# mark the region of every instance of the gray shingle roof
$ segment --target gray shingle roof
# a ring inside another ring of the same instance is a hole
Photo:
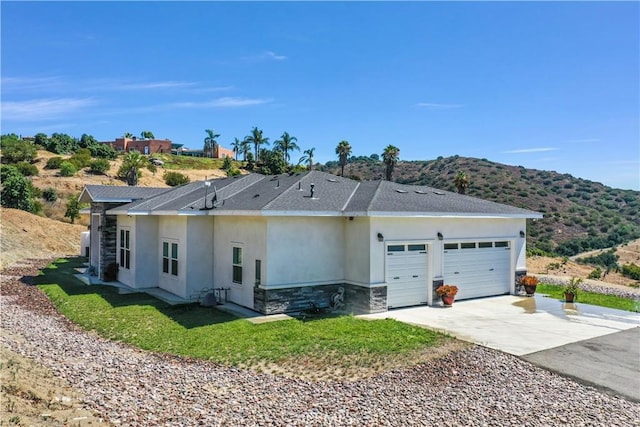
[[[211,185],[207,190],[201,181],[174,188],[116,208],[111,213],[191,213],[201,211],[205,206],[204,198],[207,194],[207,207],[212,208],[214,195],[217,199],[214,209],[208,211],[215,215],[237,212],[254,213],[258,215],[266,215],[294,213],[313,215],[343,215],[348,216],[369,215],[466,216],[492,216],[542,218],[541,213],[492,202],[477,198],[423,186],[404,185],[386,181],[373,181],[359,182],[318,171],[267,176],[255,174],[210,180]],[[313,198],[310,190],[313,183]]]
[[[127,202],[152,197],[170,190],[169,188],[142,187],[134,186],[121,186],[99,185],[86,185],[83,190],[78,200],[83,203],[98,202]]]

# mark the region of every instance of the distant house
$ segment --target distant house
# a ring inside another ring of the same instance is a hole
[[[175,154],[183,155],[187,156],[196,157],[218,158],[223,159],[227,157],[234,158],[235,154],[233,150],[227,149],[218,145],[211,150],[197,149],[193,150],[186,148],[181,147],[180,149],[175,151]]]
[[[152,139],[139,139],[135,136],[130,138],[126,137],[116,138],[116,141],[110,141],[100,142],[109,145],[115,150],[121,152],[128,152],[134,150],[147,155],[152,154],[161,153],[172,154],[172,144],[171,140],[165,139],[166,140]]]
[[[101,186],[85,186],[79,201],[91,203],[90,266],[101,275],[109,263],[119,264],[118,281],[134,289],[159,288],[188,301],[198,298],[203,289],[226,288],[230,301],[265,314],[305,310],[311,303],[327,307],[332,297],[339,294],[354,313],[380,312],[390,308],[438,303],[435,288],[445,283],[459,286],[458,299],[515,293],[517,278],[526,274],[526,218],[542,218],[540,213],[428,187],[397,184],[389,181],[359,182],[317,171],[302,173],[267,176],[252,174],[192,183],[171,189]]]

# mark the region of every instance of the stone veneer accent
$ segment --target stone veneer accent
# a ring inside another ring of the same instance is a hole
[[[440,296],[437,295],[436,290],[440,286],[444,285],[444,281],[445,280],[442,279],[438,280],[433,280],[432,289],[433,294],[432,295],[432,300],[434,305],[438,302],[440,301]]]
[[[100,213],[100,222],[99,226],[101,227],[100,236],[100,256],[99,260],[101,275],[100,279],[105,280],[104,274],[109,264],[117,262],[117,217],[113,215],[106,215],[105,211],[119,206],[124,203],[92,203],[91,208],[91,213]]]
[[[341,287],[345,288],[344,297],[344,306],[341,311],[347,311],[356,314],[383,312],[387,310],[387,286],[380,286],[371,288],[345,284],[332,284],[330,285],[307,286],[282,289],[268,289],[254,288],[254,309],[264,314],[271,314],[303,311],[308,309],[312,302],[319,308],[330,308],[330,298]]]
[[[514,293],[517,295],[519,293],[521,285],[519,283],[522,277],[523,277],[528,274],[526,270],[520,270],[522,271],[517,271],[516,270],[514,279],[515,283]]]

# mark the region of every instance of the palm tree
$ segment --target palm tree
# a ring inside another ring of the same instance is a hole
[[[154,134],[150,131],[142,131],[141,133],[141,137],[144,139],[155,139],[155,138]]]
[[[251,134],[245,138],[245,142],[246,141],[254,145],[256,161],[259,161],[259,154],[261,145],[268,145],[269,138],[263,137],[263,131],[258,129],[259,128],[255,127],[251,130]]]
[[[124,137],[125,138],[131,138],[134,136],[129,132],[125,132]]]
[[[136,150],[132,150],[124,155],[123,162],[121,168],[121,175],[126,178],[127,184],[130,186],[135,186],[138,184],[139,170],[144,167],[148,165],[148,161],[146,157]]]
[[[314,154],[315,148],[311,148],[303,151],[304,155],[300,158],[298,164],[300,164],[304,162],[308,163],[308,170],[313,170],[314,158]]]
[[[459,194],[465,194],[470,182],[468,175],[464,172],[463,171],[459,171],[454,179],[454,184],[456,187]]]
[[[393,171],[395,166],[398,161],[399,152],[399,148],[392,145],[388,145],[384,150],[382,154],[383,161],[385,164],[385,175],[387,180],[391,182]]]
[[[291,136],[285,131],[281,137],[281,139],[274,142],[274,149],[282,152],[288,165],[290,158],[289,152],[295,150],[299,151],[300,149],[298,145],[296,144],[297,138]]]
[[[206,129],[205,131],[208,135],[204,140],[203,156],[212,158],[214,154],[217,150],[218,142],[217,144],[216,138],[220,136],[219,134],[215,134],[212,129]]]
[[[235,159],[237,162],[238,158],[238,154],[242,151],[243,141],[239,140],[236,136],[236,138],[234,138],[234,142],[232,143],[231,144],[232,149],[235,154]]]
[[[341,176],[344,176],[344,168],[347,162],[348,158],[351,153],[352,148],[347,140],[342,140],[337,146],[335,151],[339,158],[339,163],[341,167]]]
[[[251,153],[251,142],[246,139],[246,136],[245,138],[241,143],[241,147],[240,151],[243,155],[243,161],[247,161],[247,155]]]

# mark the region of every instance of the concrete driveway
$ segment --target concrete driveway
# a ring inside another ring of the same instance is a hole
[[[438,307],[417,307],[392,310],[387,312],[360,316],[371,319],[390,318],[444,332],[460,339],[515,355],[543,367],[617,393],[634,400],[640,400],[640,328],[640,314],[577,303],[569,304],[540,295],[530,297],[508,296],[495,297],[456,302],[450,308]]]

